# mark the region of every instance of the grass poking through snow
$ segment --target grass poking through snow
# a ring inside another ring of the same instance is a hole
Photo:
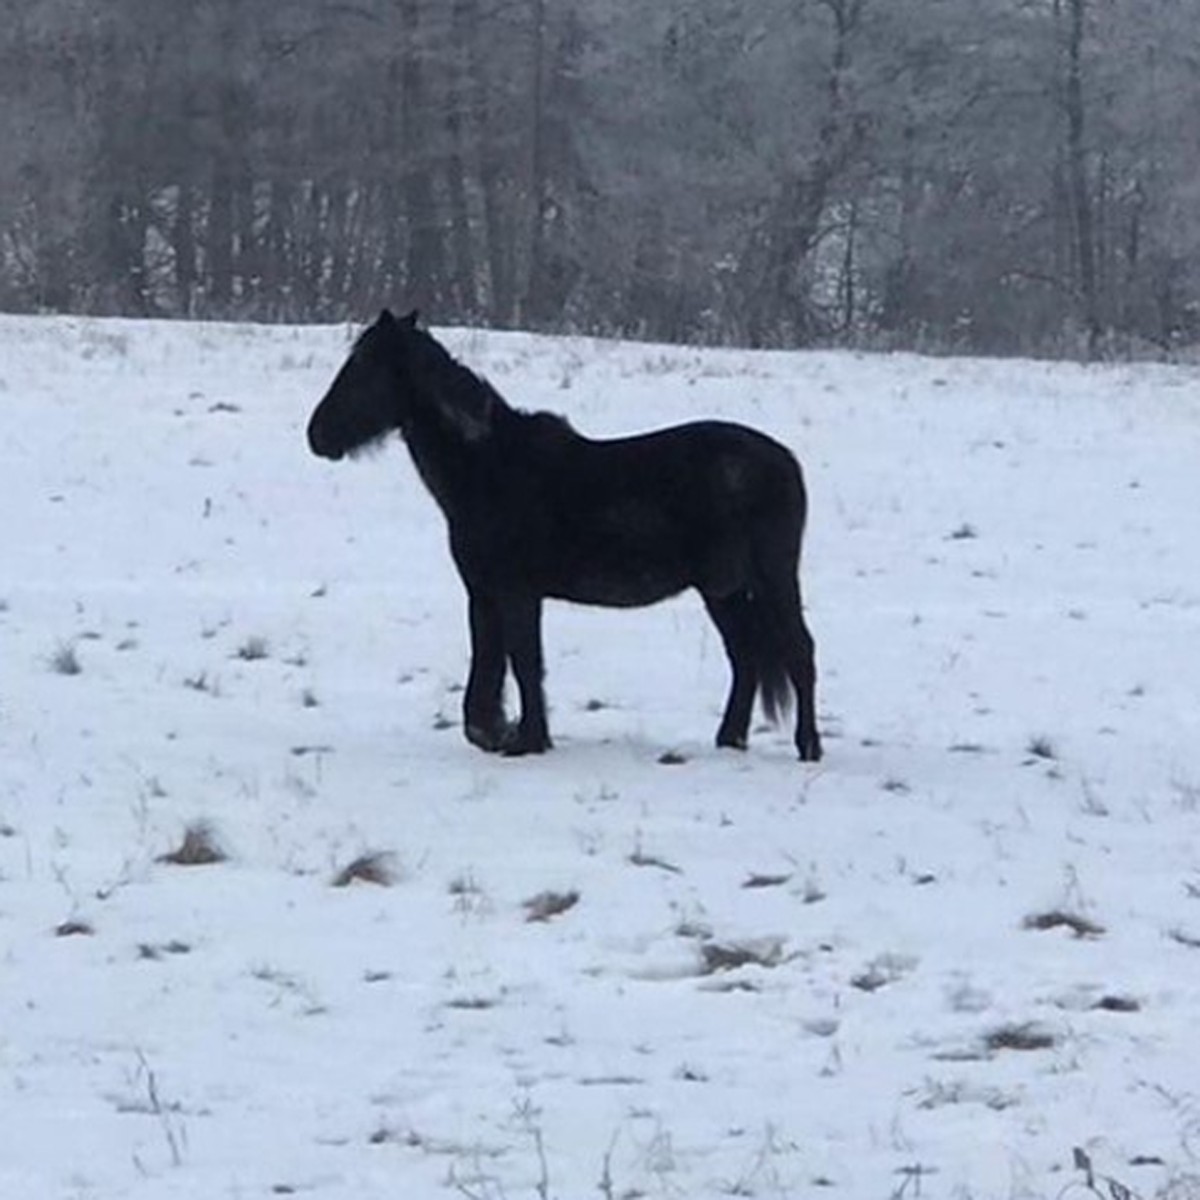
[[[396,884],[399,874],[394,854],[387,851],[369,851],[360,855],[338,871],[331,882],[333,887],[344,888],[356,882],[386,887]]]
[[[228,856],[211,824],[206,821],[196,821],[186,827],[182,842],[175,849],[160,856],[157,861],[174,865],[191,866],[216,864],[226,861]]]

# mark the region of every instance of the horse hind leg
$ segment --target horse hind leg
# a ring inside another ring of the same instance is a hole
[[[752,614],[749,597],[744,592],[725,596],[703,595],[706,609],[721,635],[732,672],[731,686],[725,710],[716,737],[716,746],[740,749],[746,749],[754,699],[759,683]]]
[[[801,600],[797,589],[794,604],[793,624],[795,628],[793,652],[790,657],[788,669],[798,698],[795,743],[800,759],[807,762],[820,761],[823,752],[816,720],[816,681],[815,644],[804,618]]]

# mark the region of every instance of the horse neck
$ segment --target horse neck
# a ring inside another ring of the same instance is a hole
[[[414,389],[405,439],[419,475],[446,515],[451,518],[461,511],[477,487],[480,472],[492,448],[492,423],[510,411],[497,393],[470,370],[448,357],[435,374],[431,372]]]

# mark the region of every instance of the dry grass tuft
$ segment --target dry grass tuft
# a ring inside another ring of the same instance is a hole
[[[1028,742],[1026,748],[1027,753],[1034,758],[1049,761],[1055,761],[1059,757],[1057,748],[1052,740],[1047,735],[1034,735]]]
[[[91,923],[79,918],[69,918],[58,925],[54,931],[56,937],[87,936],[94,936],[95,930]]]
[[[700,945],[702,960],[702,973],[711,975],[719,972],[735,970],[750,965],[771,968],[778,966],[783,960],[784,943],[781,938],[766,937],[727,942],[707,941]]]
[[[644,853],[639,846],[628,857],[627,861],[632,865],[639,867],[653,867],[674,874],[683,874],[683,869],[675,864],[660,857]]]
[[[1117,1013],[1135,1013],[1141,1011],[1142,1005],[1137,999],[1131,996],[1119,994],[1105,994],[1091,1006],[1093,1011],[1103,1011]]]
[[[989,1053],[1008,1051],[1028,1052],[1052,1049],[1056,1043],[1054,1035],[1045,1029],[1033,1023],[1025,1023],[1001,1026],[984,1035],[983,1044]]]
[[[270,657],[270,648],[268,640],[260,635],[251,635],[238,648],[235,653],[235,657],[246,662],[262,661]]]
[[[473,994],[454,997],[446,1002],[445,1007],[454,1010],[466,1012],[480,1012],[490,1010],[499,1006],[499,999],[495,997]]]
[[[191,945],[179,939],[172,939],[162,943],[139,943],[137,950],[139,959],[147,961],[161,961],[164,957],[185,955],[191,953]]]
[[[1061,928],[1069,929],[1076,938],[1099,938],[1106,933],[1105,927],[1078,914],[1060,910],[1051,910],[1043,913],[1032,914],[1024,919],[1022,927],[1028,930],[1041,931],[1048,931]]]
[[[983,754],[986,749],[983,744],[975,741],[963,740],[965,741],[957,741],[949,745],[947,752],[961,754]]]
[[[191,691],[216,697],[221,694],[220,685],[218,679],[210,679],[206,671],[201,671],[196,674],[183,679],[183,686]]]
[[[386,851],[370,851],[362,854],[338,871],[331,882],[333,887],[344,888],[355,882],[361,882],[389,888],[397,881],[398,873],[394,854]]]
[[[69,643],[62,643],[49,658],[49,668],[54,673],[65,676],[76,676],[82,673],[82,666],[75,646]]]
[[[742,889],[763,889],[784,886],[792,880],[792,874],[751,873],[741,884]]]
[[[182,843],[174,850],[159,856],[156,861],[184,866],[210,865],[226,861],[228,857],[210,823],[206,821],[196,821],[187,826]]]
[[[523,906],[526,910],[526,922],[547,922],[553,918],[568,911],[576,905],[581,897],[576,889],[561,893],[547,890],[540,893],[524,901]]]
[[[1169,931],[1167,936],[1180,945],[1190,949],[1200,949],[1200,937],[1194,933],[1181,928],[1174,928]]]

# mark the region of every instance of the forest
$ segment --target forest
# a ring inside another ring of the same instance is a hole
[[[0,310],[283,322],[364,320],[385,303],[420,308],[430,321],[755,347],[845,346],[1080,357],[1183,354],[1200,342],[1200,19],[1195,0],[193,0],[0,0]]]

